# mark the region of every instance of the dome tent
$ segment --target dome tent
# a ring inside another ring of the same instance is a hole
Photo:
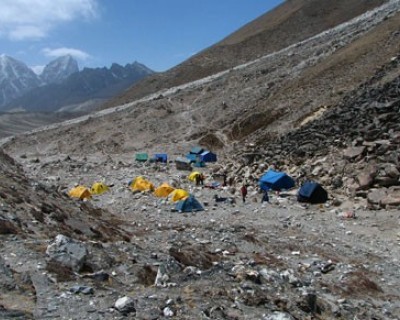
[[[68,193],[69,196],[73,198],[78,198],[81,200],[91,198],[91,194],[90,190],[87,187],[80,185],[71,189]]]
[[[259,180],[259,184],[261,189],[265,191],[270,189],[279,191],[279,190],[292,188],[295,184],[295,181],[289,176],[285,173],[272,170],[268,170]]]
[[[174,202],[176,202],[184,199],[188,197],[189,195],[189,194],[186,190],[182,189],[176,189],[172,192],[171,192],[169,196],[171,201]]]
[[[311,181],[306,181],[301,187],[298,192],[297,197],[298,201],[300,202],[319,203],[323,203],[327,201],[328,197],[327,191],[318,183]]]
[[[154,195],[157,197],[163,198],[161,197],[166,197],[176,189],[174,188],[167,183],[163,183],[154,191]]]
[[[198,201],[193,195],[190,195],[190,196],[183,200],[179,201],[176,205],[176,210],[180,212],[188,212],[203,211],[204,209],[200,203]]]
[[[134,191],[154,191],[155,189],[153,184],[149,181],[144,178],[145,177],[140,176],[136,178],[135,178],[131,184],[130,185],[131,190]]]
[[[90,190],[91,194],[95,195],[99,195],[109,190],[109,187],[105,184],[102,182],[94,182]]]

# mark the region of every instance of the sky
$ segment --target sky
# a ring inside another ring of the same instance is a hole
[[[24,63],[39,73],[46,64],[60,56],[70,54],[77,60],[80,68],[110,67],[113,62],[123,65],[137,61],[156,71],[164,71],[175,66],[195,54],[221,40],[236,30],[280,4],[284,0],[0,0],[0,54],[8,55]]]

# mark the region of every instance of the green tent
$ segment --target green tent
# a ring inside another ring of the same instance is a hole
[[[148,159],[148,154],[146,153],[137,153],[135,158],[136,160],[137,161],[142,162],[146,162]]]

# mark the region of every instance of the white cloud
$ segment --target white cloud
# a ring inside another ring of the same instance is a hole
[[[89,54],[81,50],[72,48],[68,48],[62,47],[63,48],[58,48],[54,49],[46,48],[41,51],[48,57],[55,58],[53,57],[58,57],[66,55],[70,55],[78,59],[85,60],[91,57],[90,56]]]
[[[45,30],[42,28],[38,28],[34,26],[30,26],[24,25],[26,26],[17,26],[12,30],[9,31],[9,37],[15,40],[20,40],[38,38],[43,38],[45,35]]]
[[[33,39],[44,38],[50,30],[59,24],[75,20],[79,18],[90,19],[98,16],[98,9],[97,0],[0,0],[0,36],[5,35],[14,40]]]

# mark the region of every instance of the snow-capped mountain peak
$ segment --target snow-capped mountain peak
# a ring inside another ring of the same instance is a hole
[[[16,98],[33,88],[39,86],[41,82],[37,75],[24,63],[15,59],[4,54],[0,54],[0,106],[5,104],[11,100]]]
[[[76,60],[70,55],[65,55],[54,60],[47,64],[42,73],[40,77],[46,84],[53,83],[58,83],[64,80],[70,76],[70,75],[79,71],[78,64]]]

